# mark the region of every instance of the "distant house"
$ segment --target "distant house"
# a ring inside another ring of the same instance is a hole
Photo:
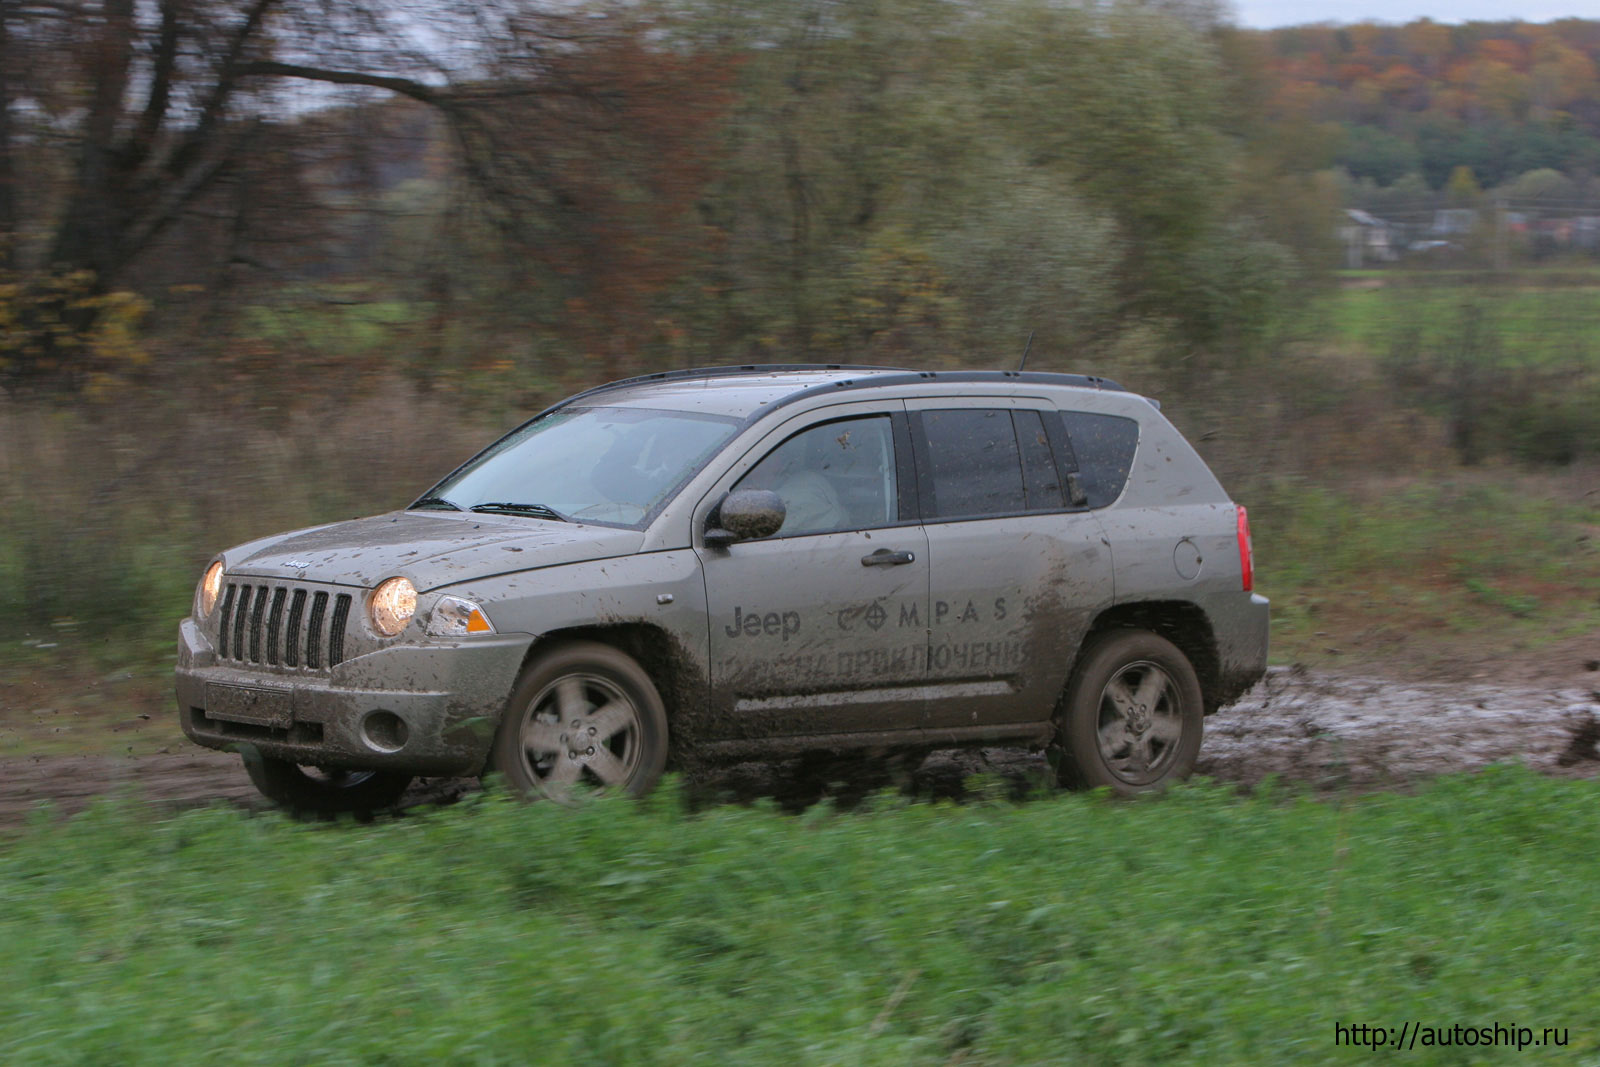
[[[1429,235],[1436,238],[1464,237],[1470,234],[1477,226],[1479,213],[1476,209],[1460,208],[1435,210],[1433,223],[1429,230]]]
[[[1574,246],[1590,252],[1600,250],[1600,216],[1577,216],[1572,221],[1573,227],[1572,242]]]
[[[1346,222],[1339,228],[1340,241],[1345,249],[1345,265],[1351,269],[1361,268],[1365,262],[1390,263],[1399,258],[1394,247],[1397,242],[1396,227],[1362,209],[1345,209]]]

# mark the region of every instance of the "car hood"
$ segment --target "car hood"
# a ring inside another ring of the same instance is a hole
[[[640,531],[527,517],[408,511],[374,516],[299,530],[243,545],[224,553],[228,575],[323,582],[370,588],[393,575],[404,575],[421,591],[470,579],[636,553],[644,539]]]

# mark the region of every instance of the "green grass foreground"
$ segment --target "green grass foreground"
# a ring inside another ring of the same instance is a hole
[[[138,805],[111,802],[63,824],[42,818],[0,848],[0,1062],[35,1064],[417,1064],[612,1063],[893,1064],[1366,1062],[1371,1052],[1334,1046],[1334,1024],[1568,1027],[1569,1046],[1521,1051],[1415,1048],[1402,1062],[1600,1062],[1600,954],[1598,781],[1549,780],[1517,767],[1440,780],[1417,795],[1375,795],[1333,803],[1261,792],[1249,799],[1203,783],[1142,803],[1063,794],[1022,804],[927,805],[886,797],[853,814],[818,807],[799,817],[728,805],[688,815],[672,786],[643,803],[603,799],[572,810],[481,796],[441,812],[362,826],[309,827],[218,807],[155,821]]]

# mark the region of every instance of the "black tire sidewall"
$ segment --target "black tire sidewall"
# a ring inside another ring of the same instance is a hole
[[[1086,647],[1068,683],[1057,718],[1057,772],[1060,783],[1071,788],[1107,787],[1124,796],[1159,790],[1187,776],[1193,769],[1201,745],[1204,717],[1203,696],[1197,674],[1187,657],[1170,641],[1150,631],[1128,629],[1103,634]],[[1182,729],[1177,756],[1158,780],[1140,786],[1125,781],[1112,772],[1100,754],[1098,736],[1101,694],[1113,677],[1127,665],[1140,661],[1152,662],[1166,671],[1178,690]]]
[[[654,682],[636,660],[618,649],[596,642],[569,642],[537,654],[524,669],[510,695],[491,749],[489,770],[500,775],[510,789],[528,798],[542,797],[541,784],[530,775],[521,750],[521,727],[534,699],[559,678],[575,672],[598,675],[618,686],[633,703],[639,724],[640,764],[623,789],[631,795],[644,795],[657,784],[665,768],[668,751],[668,726],[664,703]]]
[[[331,818],[346,814],[364,817],[396,805],[413,779],[411,774],[377,770],[358,782],[342,785],[313,777],[292,761],[248,753],[243,757],[248,775],[259,791],[276,805],[300,817]],[[359,768],[347,768],[352,773],[368,773]]]

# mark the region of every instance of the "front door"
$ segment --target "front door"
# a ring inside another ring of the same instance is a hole
[[[926,537],[913,515],[907,429],[903,407],[852,404],[804,415],[777,429],[752,452],[753,465],[732,477],[727,489],[770,489],[784,499],[787,519],[777,535],[720,548],[700,547],[710,615],[711,737],[730,738],[913,729],[922,725],[929,586]]]

